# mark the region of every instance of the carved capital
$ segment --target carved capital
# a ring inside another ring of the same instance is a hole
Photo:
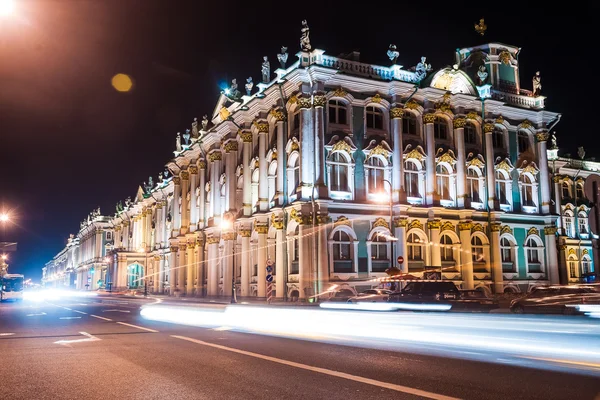
[[[255,229],[258,234],[267,234],[269,229],[268,225],[257,225],[256,224]]]
[[[432,113],[428,113],[423,115],[423,121],[425,124],[429,124],[434,122],[435,120],[435,114]]]
[[[222,160],[222,153],[219,151],[215,151],[211,153],[210,153],[208,157],[209,161],[212,162],[218,161]]]
[[[473,227],[473,223],[470,221],[462,221],[458,223],[458,227],[460,231],[471,230]]]
[[[441,226],[441,221],[437,220],[432,220],[434,221],[428,221],[427,224],[427,228],[430,229],[439,229]]]
[[[485,123],[484,126],[484,132],[487,133],[492,133],[494,129],[494,125],[490,123]]]
[[[490,224],[490,228],[492,232],[500,232],[502,225],[501,223],[497,222],[493,222]]]
[[[555,235],[557,231],[557,227],[555,226],[548,226],[544,227],[544,234],[547,235]]]
[[[206,169],[207,165],[205,160],[200,160],[198,164],[198,167],[201,169]]]
[[[276,229],[283,229],[284,224],[282,219],[278,218],[277,218],[275,214],[272,214],[271,219],[271,225]]]
[[[286,114],[281,110],[277,109],[273,109],[268,113],[277,121],[285,121],[286,119]]]
[[[549,137],[549,133],[547,132],[538,132],[540,133],[536,133],[535,137],[538,142],[544,142],[548,141]]]
[[[252,233],[252,230],[248,229],[241,229],[239,232],[242,237],[251,237]]]
[[[259,133],[260,134],[268,133],[269,131],[269,126],[268,122],[262,121],[256,121],[255,120],[254,125]]]
[[[206,239],[208,245],[213,244],[218,244],[220,242],[220,238],[219,237],[211,236]]]
[[[197,174],[198,172],[198,167],[195,165],[190,165],[188,168],[190,174]]]
[[[187,243],[179,243],[179,248],[181,251],[185,251],[187,247]]]
[[[322,107],[321,108],[325,106],[327,102],[326,96],[322,95],[315,95],[313,98],[313,104],[315,108],[320,107]]]
[[[393,119],[397,119],[402,118],[404,113],[404,109],[399,107],[394,107],[390,109],[390,117]]]
[[[229,153],[233,151],[237,151],[238,149],[238,142],[234,140],[229,140],[231,141],[226,142],[224,146],[223,147],[226,153]]]
[[[312,108],[311,100],[310,97],[298,97],[297,99],[298,107],[301,109],[308,109]]]
[[[235,240],[235,236],[236,236],[235,232],[227,232],[222,234],[222,239],[226,241],[231,240]]]
[[[179,176],[175,176],[174,175],[173,180],[174,185],[180,185],[181,183],[181,178]]]
[[[126,220],[122,222],[123,226],[124,227],[128,227],[130,224],[131,223],[127,220]]]
[[[189,180],[189,172],[187,171],[182,171],[180,174],[181,179],[185,180]]]
[[[316,216],[316,221],[317,225],[325,225],[331,222],[331,218],[326,214],[320,214]]]
[[[179,247],[174,245],[170,246],[170,251],[173,253],[177,253],[179,249]]]
[[[253,141],[253,136],[251,132],[241,132],[240,135],[241,138],[244,143],[252,143]]]
[[[453,125],[454,129],[463,128],[465,127],[466,123],[466,118],[462,117],[458,117],[453,120]]]
[[[408,220],[405,218],[395,218],[394,221],[394,227],[401,228],[406,228],[408,225]]]

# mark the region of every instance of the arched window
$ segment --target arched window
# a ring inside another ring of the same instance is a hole
[[[293,240],[293,261],[299,261],[299,256],[300,252],[299,247],[300,238],[299,231],[299,224],[295,229]]]
[[[481,238],[477,236],[473,236],[471,240],[471,244],[472,262],[475,263],[480,264],[485,263],[484,245]]]
[[[258,202],[258,198],[259,172],[259,168],[255,168],[253,172],[252,173],[251,194],[252,200],[251,205],[252,203],[252,207],[256,207]]]
[[[343,125],[347,125],[347,106],[343,101],[339,100],[330,100],[328,103],[329,123]]]
[[[349,191],[348,182],[348,161],[342,153],[338,152],[335,152],[331,154],[329,161],[330,167],[330,189],[333,191]]]
[[[422,261],[424,254],[424,243],[419,236],[415,233],[410,233],[407,238],[408,256],[408,260],[415,261]]]
[[[371,249],[371,260],[389,260],[388,251],[389,246],[389,242],[384,234],[375,234],[372,240]]]
[[[502,129],[498,127],[494,127],[494,129],[492,133],[492,140],[494,149],[505,149],[504,133]]]
[[[434,123],[434,138],[440,140],[447,140],[448,138],[448,127],[446,122],[444,119],[440,117],[436,117]]]
[[[368,129],[372,129],[383,130],[384,126],[384,122],[383,111],[376,107],[370,106],[366,108],[366,125]]]
[[[526,132],[520,131],[517,136],[518,142],[518,149],[519,153],[523,153],[529,151],[530,147],[530,143],[529,136]]]
[[[589,274],[593,272],[591,261],[591,259],[589,256],[585,255],[586,256],[583,256],[581,263],[582,270],[582,274],[585,275]]]
[[[421,196],[419,190],[419,169],[417,165],[413,161],[407,160],[405,163],[405,171],[404,169],[405,177],[405,187],[406,193],[408,197],[420,198]]]
[[[501,256],[503,272],[516,272],[516,257],[515,246],[511,240],[506,237],[502,237],[500,241]]]
[[[511,193],[510,187],[511,183],[510,177],[508,173],[502,170],[496,170],[496,194],[499,201],[499,204],[504,205],[510,205],[509,197]]]
[[[568,261],[569,272],[570,278],[576,278],[578,277],[577,272],[578,266],[578,262],[575,258],[571,256]]]
[[[535,201],[533,195],[534,182],[529,175],[525,174],[521,174],[521,192],[522,204],[525,206],[536,206]]]
[[[452,200],[451,194],[450,179],[451,174],[447,167],[439,163],[436,168],[437,192],[442,200]]]
[[[570,199],[571,197],[570,188],[568,183],[567,182],[563,182],[562,185],[562,198],[565,199]]]
[[[380,157],[373,156],[368,159],[366,165],[367,170],[368,168],[368,180],[367,185],[369,193],[377,193],[386,192],[388,189],[384,183],[384,179],[385,165],[384,161]]]
[[[574,218],[573,214],[570,210],[566,210],[563,215],[564,223],[565,235],[569,237],[574,237]]]
[[[481,203],[480,191],[483,185],[483,178],[480,173],[479,169],[473,167],[469,167],[467,171],[467,184],[468,192],[470,196],[472,202]]]
[[[333,254],[334,260],[347,260],[351,259],[351,240],[348,234],[341,230],[339,230],[333,234]]]
[[[440,244],[441,262],[451,262],[455,261],[454,256],[453,241],[449,235],[442,235],[440,239]]]
[[[588,217],[586,213],[585,212],[581,212],[579,213],[578,214],[578,225],[579,233],[582,234],[587,234],[589,233],[588,228]]]
[[[579,183],[577,183],[576,186],[576,198],[579,199],[584,199],[585,197],[584,193],[583,184]]]
[[[541,261],[543,257],[542,253],[543,249],[538,243],[537,241],[530,237],[527,240],[525,245],[526,249],[526,255],[528,267],[528,272],[541,272]]]
[[[416,135],[418,134],[417,129],[417,124],[415,115],[409,112],[405,112],[402,119],[403,134],[412,135]]]
[[[476,132],[475,128],[472,124],[468,123],[464,126],[464,140],[465,144],[470,145],[474,145],[477,143],[476,138]]]

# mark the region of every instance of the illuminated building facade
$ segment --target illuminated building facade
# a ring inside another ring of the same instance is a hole
[[[113,237],[98,242],[91,263],[78,262],[77,288],[82,288],[92,266],[113,289],[146,287],[150,292],[189,296],[230,296],[234,284],[238,296],[267,296],[267,275],[272,275],[274,298],[306,299],[335,285],[364,289],[374,287],[400,255],[404,260],[399,269],[417,277],[451,280],[463,288],[497,292],[523,292],[536,285],[559,282],[566,277],[572,247],[576,246],[578,266],[594,272],[591,238],[583,239],[576,227],[568,228],[564,216],[570,206],[551,184],[553,171],[558,182],[570,182],[566,176],[585,178],[590,172],[576,174],[567,160],[548,160],[549,133],[561,116],[544,108],[545,96],[520,87],[518,47],[495,43],[457,50],[453,65],[434,71],[424,57],[415,67],[406,69],[396,63],[397,53],[389,52],[391,67],[360,63],[357,52],[335,58],[311,47],[303,33],[302,48],[293,64],[286,67],[285,47],[277,57],[282,66],[272,73],[265,56],[262,82],[255,85],[248,79],[242,96],[235,81],[219,98],[212,114],[177,136],[174,156],[158,179],[145,182],[133,200],[126,199],[96,232]],[[267,271],[268,259],[274,264],[272,272]],[[581,273],[567,280],[580,280]]]

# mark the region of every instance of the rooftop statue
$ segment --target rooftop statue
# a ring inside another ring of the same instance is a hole
[[[233,78],[232,81],[231,85],[226,92],[226,94],[229,99],[234,101],[239,99],[241,97],[241,93],[238,89],[237,79]]]
[[[262,82],[265,83],[269,83],[270,81],[270,64],[267,56],[264,56],[263,59],[261,71],[262,75]]]
[[[285,69],[286,67],[286,63],[288,58],[287,47],[283,46],[281,48],[281,53],[277,54],[277,58],[280,63],[282,69]]]
[[[252,77],[248,77],[246,80],[245,88],[247,96],[251,96],[251,93],[254,85]]]
[[[542,89],[541,80],[540,71],[537,71],[532,80],[533,82],[533,95],[535,96],[539,96],[541,93],[541,87]]]
[[[176,139],[176,151],[181,152],[182,150],[181,141],[181,137],[180,132],[177,132]]]
[[[310,51],[312,48],[310,41],[309,35],[310,29],[307,24],[307,20],[303,20],[302,22],[301,35],[300,42],[301,50],[304,51]]]
[[[553,132],[551,136],[551,149],[558,149],[557,142],[557,140],[555,132]]]
[[[488,77],[488,73],[486,68],[485,65],[481,65],[478,70],[477,75],[479,79],[478,86],[483,86],[486,82]]]
[[[193,139],[194,138],[198,138],[199,134],[198,127],[198,122],[196,117],[195,117],[193,122],[192,123],[192,128],[191,130]]]
[[[393,64],[395,64],[397,59],[399,55],[399,52],[398,52],[395,44],[390,44],[389,48],[387,52],[387,56],[389,57]]]
[[[185,133],[183,135],[184,143],[187,147],[189,145],[190,139],[190,129],[186,129]]]
[[[429,72],[433,69],[432,68],[431,64],[426,63],[426,57],[422,56],[420,62],[416,65],[415,72],[419,81],[425,78],[428,72]]]
[[[207,115],[205,114],[201,123],[202,125],[202,130],[205,131],[207,130],[208,124],[209,123]]]

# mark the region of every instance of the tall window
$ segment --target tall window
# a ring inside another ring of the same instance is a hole
[[[533,189],[534,183],[531,178],[526,174],[521,175],[522,193],[521,192],[522,199],[522,204],[525,206],[536,206],[533,198]]]
[[[519,132],[517,136],[518,140],[518,147],[519,153],[522,153],[527,152],[530,148],[530,142],[528,134],[524,132]]]
[[[330,100],[328,104],[329,120],[330,123],[336,124],[347,125],[347,110],[346,105],[343,101],[337,100]]]
[[[339,230],[333,234],[333,240],[334,241],[333,248],[333,256],[334,260],[351,260],[351,241],[349,236],[345,231]]]
[[[405,112],[402,119],[403,134],[414,135],[418,135],[417,128],[416,116],[409,112]]]
[[[577,183],[576,186],[576,195],[577,199],[584,199],[585,197],[583,188],[583,184]]]
[[[512,248],[510,241],[505,237],[501,239],[501,244],[500,242],[501,250],[502,262],[505,263],[512,263],[513,261]]]
[[[484,246],[481,238],[477,236],[473,236],[471,240],[471,244],[472,262],[475,263],[484,263],[485,261],[484,250]]]
[[[526,242],[528,268],[529,272],[541,272],[540,266],[540,262],[541,258],[540,252],[543,248],[539,247],[537,242],[530,237]]]
[[[434,123],[434,138],[436,139],[443,140],[447,140],[448,138],[448,130],[446,121],[442,118],[440,117],[436,117]]]
[[[383,130],[383,122],[384,120],[383,115],[383,111],[376,107],[370,106],[366,108],[366,120],[367,128],[374,129]]]
[[[421,197],[419,191],[419,169],[417,165],[412,161],[405,161],[405,188],[408,197]]]
[[[441,200],[452,200],[451,196],[450,187],[450,172],[447,167],[439,163],[436,168],[437,190]]]
[[[574,258],[570,258],[568,261],[569,269],[569,274],[571,278],[576,278],[577,276],[577,270],[578,262]]]
[[[388,260],[388,245],[389,243],[384,235],[376,234],[372,240],[371,249],[371,258],[374,260]]]
[[[367,162],[368,174],[368,189],[370,193],[385,192],[386,188],[384,182],[384,174],[385,166],[383,161],[378,157],[370,157]]]
[[[476,132],[475,128],[472,124],[468,123],[467,123],[464,128],[464,138],[465,144],[474,145],[476,144]]]
[[[467,185],[472,202],[481,203],[480,192],[480,176],[479,171],[475,168],[472,167],[467,169]]]
[[[453,242],[449,235],[443,235],[440,239],[440,244],[441,262],[450,262],[455,261],[454,259]]]
[[[567,199],[571,197],[570,188],[568,183],[567,182],[563,182],[562,185],[562,195],[563,199]]]
[[[581,262],[582,266],[582,272],[584,275],[593,272],[591,268],[591,260],[585,256],[584,257]]]
[[[348,184],[348,163],[345,157],[339,152],[334,152],[330,158],[330,168],[331,173],[330,180],[331,190],[336,191],[349,191]]]
[[[574,230],[573,219],[574,221],[573,215],[570,211],[566,211],[563,216],[564,220],[565,234],[569,237],[573,237],[574,235]]]
[[[505,147],[504,134],[502,129],[498,127],[494,127],[493,134],[492,132],[492,137],[493,147],[496,149],[504,149]]]
[[[588,229],[587,225],[588,223],[588,219],[587,215],[583,212],[579,213],[578,216],[579,234],[586,234],[588,233]]]
[[[506,205],[510,204],[508,196],[510,195],[509,186],[510,181],[508,173],[504,171],[498,170],[496,173],[496,194],[499,200],[499,203]]]
[[[299,231],[299,225],[297,225],[295,230],[293,240],[294,249],[293,256],[293,261],[299,261],[299,252],[300,254],[299,245],[300,240]]]
[[[418,235],[414,233],[410,233],[407,239],[408,255],[408,259],[414,261],[423,261],[423,256],[424,244]]]

